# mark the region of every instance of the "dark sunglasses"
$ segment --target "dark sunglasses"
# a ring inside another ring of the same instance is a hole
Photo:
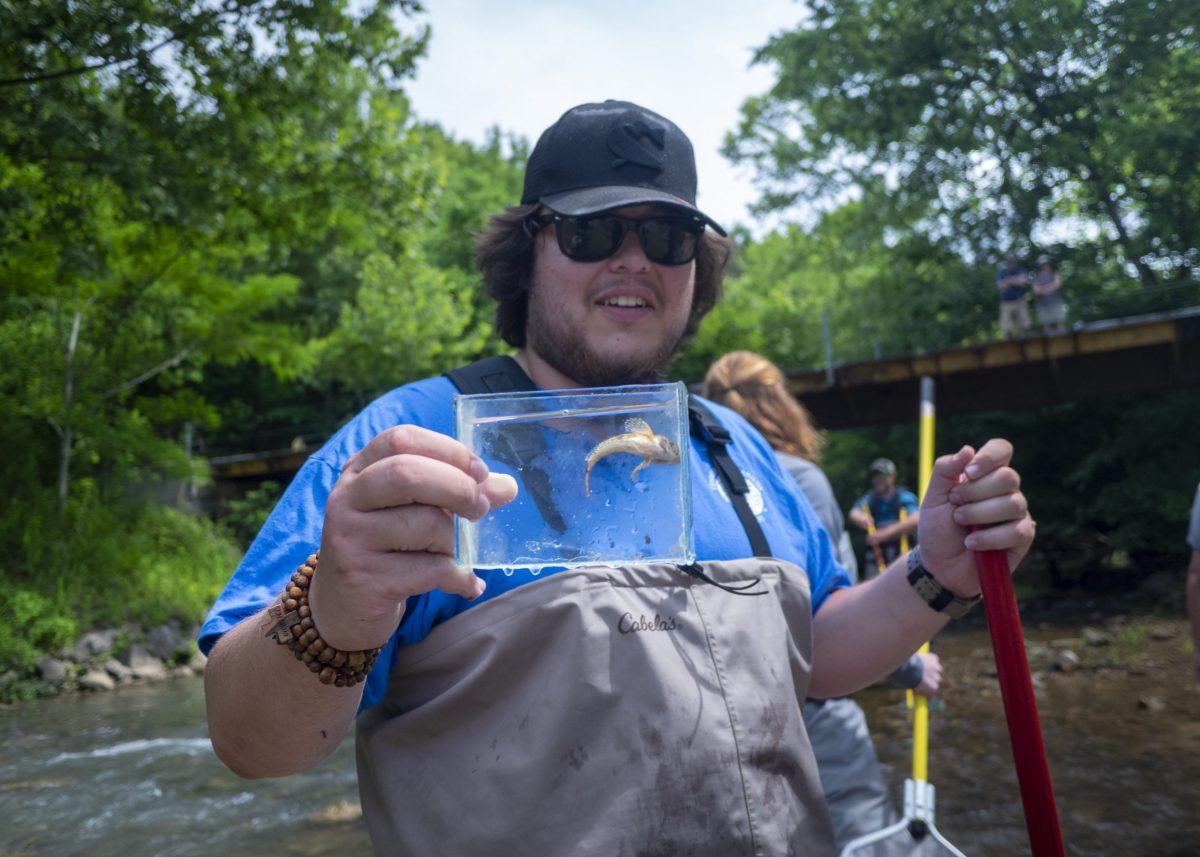
[[[667,265],[683,265],[693,260],[705,226],[704,221],[684,215],[664,215],[633,219],[610,214],[576,217],[553,214],[532,217],[528,220],[530,235],[548,225],[554,224],[558,246],[563,254],[574,261],[585,262],[601,261],[615,254],[630,230],[635,230],[645,255],[653,263]]]

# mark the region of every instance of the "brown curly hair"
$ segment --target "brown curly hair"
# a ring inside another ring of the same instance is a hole
[[[713,363],[706,374],[701,393],[704,397],[735,410],[757,428],[775,449],[818,463],[825,440],[816,429],[808,412],[787,390],[783,373],[774,363],[757,353],[741,350],[729,352]]]
[[[490,218],[487,228],[475,237],[476,261],[482,273],[485,291],[496,303],[495,328],[499,336],[512,347],[521,348],[526,344],[528,293],[534,267],[534,237],[527,220],[541,208],[537,203],[509,207]],[[697,249],[693,302],[681,343],[695,335],[703,318],[714,308],[722,293],[724,277],[732,254],[732,241],[710,230],[706,230]]]

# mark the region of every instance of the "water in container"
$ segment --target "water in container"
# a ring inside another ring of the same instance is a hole
[[[512,475],[520,486],[516,500],[475,522],[457,518],[456,562],[474,568],[529,569],[637,562],[691,563],[695,557],[692,535],[688,451],[687,390],[679,383],[568,390],[457,395],[453,401],[457,438],[483,459],[491,471]]]

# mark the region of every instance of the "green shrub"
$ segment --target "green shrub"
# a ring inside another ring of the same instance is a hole
[[[224,528],[206,519],[151,502],[109,501],[92,494],[75,502],[59,517],[34,504],[17,514],[25,518],[20,543],[9,552],[16,560],[0,570],[0,586],[14,595],[0,603],[0,672],[11,666],[27,673],[38,653],[71,646],[80,632],[99,627],[118,627],[126,623],[156,625],[175,618],[188,626],[201,620],[239,559],[239,551]]]
[[[10,597],[0,603],[0,664],[9,664],[24,672],[29,671],[38,655],[47,651],[55,651],[71,645],[77,634],[77,624],[67,613],[66,604],[32,590],[18,588],[10,592]]]
[[[248,547],[264,524],[282,494],[282,487],[277,481],[267,480],[246,492],[242,497],[230,501],[227,513],[222,519],[222,524],[229,529],[239,544]]]

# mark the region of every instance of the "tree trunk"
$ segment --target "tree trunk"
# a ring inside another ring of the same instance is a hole
[[[1089,176],[1106,213],[1117,231],[1119,242],[1127,257],[1134,265],[1137,270],[1143,287],[1157,285],[1158,279],[1154,271],[1139,257],[1124,223],[1117,204],[1108,186],[1098,175],[1094,163],[1089,168]]]
[[[64,414],[62,426],[58,430],[60,438],[60,457],[57,490],[58,503],[60,512],[65,511],[69,490],[70,465],[73,441],[72,415],[74,392],[74,359],[83,313],[76,311],[73,318],[72,327],[67,346],[65,358],[64,397]]]

